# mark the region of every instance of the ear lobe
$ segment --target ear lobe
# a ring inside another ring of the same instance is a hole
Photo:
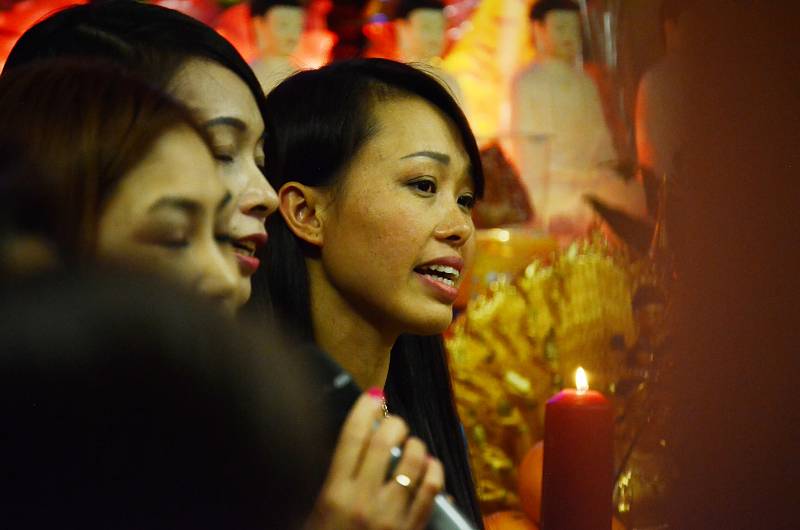
[[[297,182],[288,182],[281,187],[278,193],[279,197],[279,206],[280,212],[287,225],[294,235],[315,246],[323,246],[323,237],[321,211],[320,207],[323,203],[320,192],[314,188],[306,186]]]

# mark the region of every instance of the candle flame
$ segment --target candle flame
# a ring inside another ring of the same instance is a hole
[[[585,371],[582,367],[578,367],[576,371],[575,377],[577,392],[580,394],[587,392],[589,388],[587,375]]]

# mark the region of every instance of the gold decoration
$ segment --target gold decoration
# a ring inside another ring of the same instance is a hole
[[[521,273],[503,274],[508,262],[520,263],[521,255],[507,255],[498,249],[493,249],[499,273],[467,305],[466,309],[456,320],[447,341],[457,405],[470,442],[471,458],[476,476],[479,498],[486,512],[518,508],[517,467],[528,449],[543,436],[543,413],[546,400],[559,389],[578,365],[586,367],[601,390],[609,392],[619,377],[625,349],[637,340],[631,301],[637,269],[625,255],[613,249],[599,236],[588,241],[574,244],[565,251],[555,253],[551,259],[530,260]],[[482,278],[491,277],[491,259],[480,255]],[[502,238],[492,243],[502,246]],[[515,247],[510,240],[506,249]]]

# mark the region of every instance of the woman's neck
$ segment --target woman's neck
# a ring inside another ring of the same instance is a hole
[[[331,356],[354,377],[357,384],[363,389],[374,387],[383,388],[387,379],[391,350],[400,333],[388,333],[379,324],[366,318],[341,296],[339,292],[324,279],[314,272],[314,265],[309,263],[309,282],[311,301],[311,314],[315,339],[318,345]]]

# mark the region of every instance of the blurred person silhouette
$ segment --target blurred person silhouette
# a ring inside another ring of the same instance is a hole
[[[700,0],[684,16],[683,92],[687,99],[667,109],[679,117],[681,142],[667,216],[670,246],[675,256],[673,359],[674,367],[669,397],[674,413],[671,450],[678,465],[678,476],[670,506],[670,528],[693,530],[710,528],[786,530],[800,528],[800,513],[797,508],[797,484],[799,473],[800,410],[794,398],[800,371],[798,311],[799,279],[794,261],[798,244],[797,206],[799,201],[797,178],[800,165],[800,114],[798,53],[793,43],[800,21],[800,6],[786,1],[735,2]]]
[[[309,510],[325,469],[315,445],[319,439],[319,402],[310,398],[309,375],[298,354],[277,337],[221,316],[218,308],[164,283],[117,273],[60,272],[7,288],[0,304],[0,418],[3,426],[0,447],[3,458],[0,505],[5,530],[19,530],[51,527],[91,529],[224,529],[300,528]]]

